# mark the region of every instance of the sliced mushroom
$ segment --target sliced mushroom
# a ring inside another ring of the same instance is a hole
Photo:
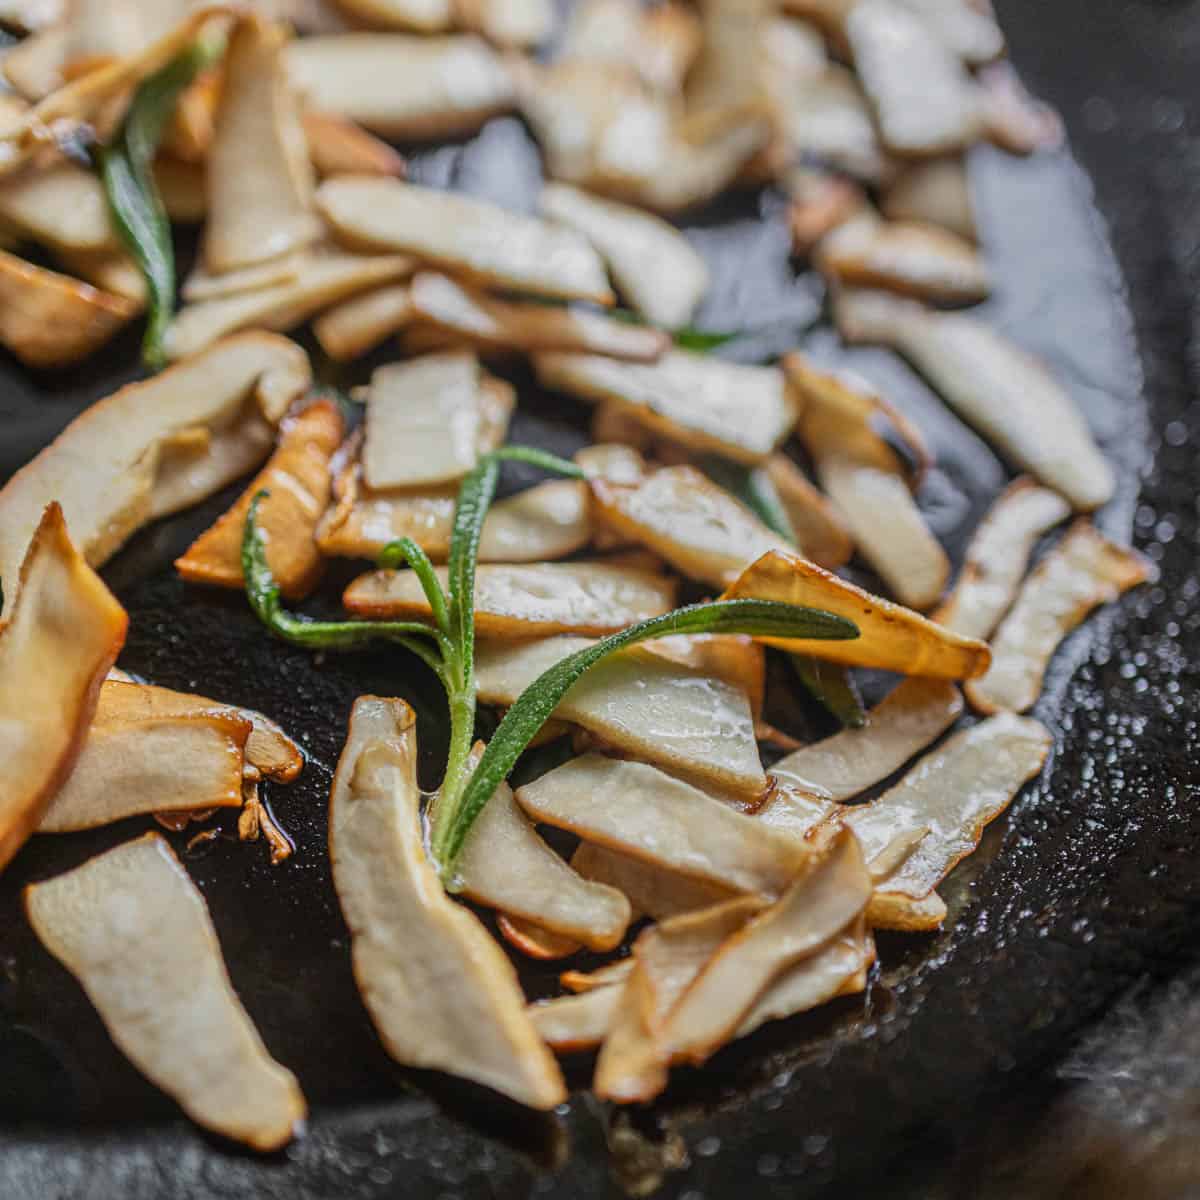
[[[1103,537],[1088,520],[1076,521],[1061,541],[1040,561],[1022,585],[1011,608],[995,635],[992,667],[987,674],[967,685],[967,696],[973,707],[985,713],[1025,711],[1036,702],[1047,667],[1060,642],[1097,606],[1115,601],[1123,592],[1151,577],[1150,563],[1135,552]]]
[[[1090,510],[1107,502],[1114,489],[1113,470],[1095,444],[1086,422],[1069,394],[1042,363],[979,320],[965,315],[933,312],[912,301],[879,292],[847,291],[840,294],[834,311],[843,336],[852,341],[882,342],[904,354],[963,418],[993,442],[999,450],[1051,488],[1061,492],[1077,509]]]
[[[752,464],[765,460],[791,431],[797,417],[786,393],[783,376],[777,368],[742,365],[683,350],[672,350],[654,364],[621,363],[596,355],[544,353],[533,357],[540,382],[590,401],[614,403],[649,428],[691,448],[719,453],[736,461]]]
[[[182,161],[164,154],[156,156],[153,166],[154,178],[168,216],[173,221],[188,224],[197,224],[204,220],[208,212],[206,168],[201,165]]]
[[[313,322],[313,331],[321,347],[328,356],[338,361],[348,361],[367,353],[412,321],[415,315],[408,284],[396,284],[364,292],[330,308]]]
[[[512,80],[504,63],[487,44],[474,35],[423,37],[377,33],[348,34],[303,38],[288,48],[288,65],[294,81],[314,109],[348,118],[386,138],[425,138],[474,133],[488,118],[512,109],[514,98]]]
[[[27,34],[58,24],[64,16],[66,0],[0,0],[0,24],[18,31]]]
[[[762,523],[751,510],[692,466],[662,468],[639,484],[621,486],[598,478],[591,481],[592,494],[598,518],[610,529],[645,545],[688,576],[721,587],[729,585],[747,565],[772,549],[790,549],[788,541]]]
[[[902,681],[869,714],[866,725],[858,729],[847,729],[786,756],[771,767],[772,774],[811,796],[834,801],[848,800],[886,778],[947,731],[964,709],[961,693],[953,684],[941,680],[915,678]],[[770,820],[768,807],[761,818]]]
[[[499,46],[512,49],[526,49],[538,46],[549,38],[554,29],[556,16],[553,0],[457,0],[457,8],[460,21],[468,27],[480,33]]]
[[[193,269],[184,283],[181,292],[184,300],[190,303],[222,299],[296,282],[308,260],[304,252],[297,252],[243,268],[221,273],[211,273],[201,261]]]
[[[54,255],[70,274],[86,281],[97,288],[123,298],[131,304],[133,312],[141,312],[145,307],[148,293],[145,279],[136,263],[126,251],[59,251]]]
[[[573,562],[528,564],[523,566],[481,565],[477,571],[475,599],[476,628],[481,636],[534,637],[557,633],[596,635],[616,632],[639,621],[666,613],[674,607],[676,583],[665,576],[599,563]],[[356,579],[344,592],[343,605],[355,615],[373,618],[430,616],[431,610],[415,572],[380,570]],[[438,573],[444,587],[449,573],[443,568]]]
[[[573,8],[567,22],[560,49],[560,60],[631,64],[642,81],[653,89],[671,95],[677,95],[699,49],[701,38],[699,21],[690,8],[670,1],[648,9],[633,0],[586,0]]]
[[[966,64],[976,66],[992,61],[1004,53],[1005,38],[988,5],[977,3],[973,0],[902,0],[903,4],[924,19],[937,37]]]
[[[558,978],[564,988],[573,993],[580,993],[622,982],[626,979],[635,965],[632,957],[614,960],[591,971],[566,970]]]
[[[925,20],[899,0],[860,0],[846,16],[845,29],[859,77],[874,108],[884,141],[890,150],[906,156],[932,156],[962,149],[977,138],[980,126],[979,106],[975,88],[960,59],[937,36]]]
[[[933,619],[958,633],[983,638],[989,637],[1011,605],[1024,575],[1035,541],[1070,515],[1070,506],[1059,494],[1037,485],[1029,478],[1023,477],[1015,481],[998,497],[976,531],[967,550],[966,559],[952,593],[933,615]]]
[[[0,342],[25,364],[37,368],[67,366],[81,360],[110,340],[136,313],[138,305],[120,296],[98,290],[90,285],[32,264],[0,249]]]
[[[90,407],[0,489],[0,580],[14,580],[25,548],[47,502],[59,499],[81,552],[93,566],[103,564],[133,532],[148,521],[194,503],[236,479],[268,453],[272,431],[291,402],[309,383],[308,359],[298,346],[273,334],[249,333],[221,342],[206,353],[143,382],[131,384]],[[11,608],[13,588],[5,587],[5,613]]]
[[[61,160],[47,163],[33,163],[20,172],[0,179],[0,221],[32,240],[58,251],[115,251],[119,245],[110,218],[103,187],[98,176],[72,161]]]
[[[60,507],[52,502],[42,514],[15,569],[3,573],[9,618],[0,629],[0,732],[9,777],[0,802],[0,871],[4,868],[38,824],[62,782],[68,777],[87,735],[101,683],[125,640],[126,614],[71,543]]]
[[[790,199],[788,214],[794,253],[807,258],[822,240],[834,230],[860,212],[866,204],[865,194],[858,183],[844,176],[822,168],[799,166],[788,171],[782,180]]]
[[[948,915],[947,905],[935,891],[919,899],[885,890],[886,884],[876,886],[866,910],[866,925],[872,929],[884,929],[909,933],[934,931],[941,927]]]
[[[591,669],[567,694],[556,709],[556,715],[591,732],[608,743],[749,801],[763,794],[767,782],[759,760],[749,702],[744,692],[718,679],[700,674],[663,659],[614,654]],[[479,647],[476,666],[479,697],[487,703],[512,704],[526,687],[561,659],[591,644],[587,639],[562,636],[524,644],[489,644]]]
[[[438,33],[450,28],[453,22],[455,5],[451,0],[338,0],[339,5],[350,16],[375,27],[415,31],[422,33]]]
[[[80,981],[116,1044],[148,1079],[170,1095],[199,1125],[264,1151],[277,1149],[292,1139],[307,1111],[295,1077],[271,1058],[231,984],[204,900],[160,834],[150,833],[89,860],[76,869],[25,889],[25,907],[32,925],[46,948]]]
[[[787,514],[798,544],[805,556],[819,565],[832,570],[846,563],[854,552],[853,540],[841,517],[827,499],[785,454],[776,453],[767,460],[764,468]]]
[[[337,405],[332,400],[319,400],[281,423],[277,448],[266,465],[231,509],[191,544],[175,565],[181,576],[191,582],[241,589],[245,584],[242,568],[242,543],[246,517],[254,497],[264,489],[270,494],[259,505],[257,521],[266,541],[266,560],[284,597],[303,598],[317,583],[324,565],[314,539],[316,526],[329,500],[331,481],[330,459],[342,441],[344,423]]]
[[[551,183],[542,190],[541,209],[546,216],[578,231],[590,241],[603,257],[618,289],[630,306],[652,324],[671,331],[686,324],[709,288],[710,273],[702,257],[675,227],[647,212],[584,192],[568,185]]]
[[[529,1006],[528,1012],[536,1030],[548,1046],[561,1054],[596,1048],[604,1039],[612,1023],[622,996],[622,987],[608,986],[538,1002]]]
[[[982,89],[982,109],[984,126],[987,136],[992,142],[1011,153],[1027,155],[1043,149],[1052,149],[1062,144],[1064,134],[1062,120],[1054,110],[1033,98],[1026,90],[1009,62],[991,63],[979,72],[978,78]]]
[[[523,918],[506,913],[499,913],[496,920],[497,930],[507,943],[521,953],[538,961],[551,961],[572,956],[582,950],[582,945],[571,937],[555,933]]]
[[[644,478],[647,472],[647,465],[643,456],[636,448],[617,442],[593,444],[582,448],[574,454],[574,460],[589,477],[596,477],[620,484],[636,484]]]
[[[751,565],[725,593],[725,599],[756,598],[809,606],[845,617],[859,626],[859,638],[845,641],[812,641],[800,639],[759,639],[771,644],[826,660],[895,671],[903,674],[945,679],[973,678],[986,672],[991,655],[986,643],[950,632],[910,610],[870,594],[796,555],[773,550]]]
[[[386,142],[373,135],[349,119],[333,114],[309,111],[301,115],[311,163],[320,177],[344,174],[389,176],[403,178],[406,172],[405,159]]]
[[[587,310],[548,306],[532,302],[506,301],[473,290],[443,275],[424,271],[413,279],[410,298],[417,317],[437,329],[485,349],[587,353],[639,362],[655,362],[672,346],[669,336],[662,331],[610,318]]]
[[[476,1081],[533,1108],[550,1109],[567,1095],[558,1068],[530,1021],[514,968],[474,915],[447,896],[424,850],[416,773],[415,714],[401,701],[364,697],[357,700],[331,792],[329,844],[335,886],[351,933],[354,970],[364,1001],[388,1053],[405,1065],[442,1070]]]
[[[482,200],[387,179],[360,177],[327,179],[318,190],[318,206],[340,236],[375,249],[405,252],[480,283],[551,297],[588,300],[611,305],[613,298],[600,257],[581,235],[537,218],[511,212]]]
[[[649,1021],[655,1012],[653,995],[645,968],[637,963],[620,988],[620,998],[610,1019],[609,1027],[598,1057],[592,1087],[598,1099],[622,1103],[644,1102],[660,1094],[668,1083],[667,1065],[650,1028]]]
[[[146,34],[136,0],[71,0],[67,12],[67,38],[64,69],[67,76],[74,77],[137,52],[144,44]]]
[[[961,156],[910,163],[889,183],[881,198],[881,207],[885,216],[894,221],[913,221],[942,227],[971,243],[978,243],[979,237],[965,161]]]
[[[27,102],[39,102],[63,85],[70,32],[65,24],[55,24],[34,32],[7,49],[0,63],[0,69],[6,82]]]
[[[663,659],[691,670],[723,681],[746,695],[756,722],[760,716],[764,700],[766,671],[764,649],[746,635],[717,634],[678,634],[665,636],[629,648],[624,652],[634,658]]]
[[[773,0],[703,0],[700,5],[701,35],[700,51],[688,74],[685,92],[686,134],[698,142],[767,112],[767,95],[763,84],[762,55],[768,24],[774,7]]]
[[[555,769],[517,791],[518,804],[537,822],[552,824],[624,856],[711,885],[735,891],[777,895],[784,891],[812,856],[804,843],[730,807],[700,790],[645,763],[612,759],[589,753]]]

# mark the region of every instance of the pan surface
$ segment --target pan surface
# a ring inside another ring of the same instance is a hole
[[[314,1109],[308,1134],[282,1155],[256,1159],[196,1132],[116,1052],[78,986],[40,949],[19,911],[19,890],[139,831],[139,821],[72,838],[35,838],[0,878],[0,1199],[286,1196],[293,1200],[543,1196],[577,1200],[628,1193],[715,1200],[736,1196],[891,1195],[890,1158],[956,1121],[986,1121],[1004,1093],[1022,1088],[1137,975],[1167,970],[1185,954],[1200,899],[1200,756],[1197,751],[1200,609],[1196,500],[1200,407],[1195,398],[1200,157],[1187,139],[1186,89],[1200,63],[1200,4],[1009,0],[998,5],[1018,66],[1034,89],[1059,107],[1097,189],[1067,153],[1019,161],[982,149],[970,163],[997,294],[984,310],[990,321],[1051,360],[1082,404],[1119,473],[1120,489],[1101,524],[1155,558],[1162,577],[1076,632],[1057,658],[1037,713],[1056,734],[1052,764],[947,886],[952,918],[941,935],[880,941],[881,974],[866,998],[771,1027],[678,1079],[658,1106],[619,1116],[586,1096],[587,1064],[572,1071],[573,1099],[561,1113],[539,1119],[465,1087],[393,1067],[378,1045],[355,992],[324,850],[325,797],[353,698],[364,692],[405,695],[418,711],[426,769],[435,776],[443,722],[436,685],[403,653],[384,650],[320,660],[266,640],[240,599],[182,585],[169,562],[238,490],[143,532],[105,571],[133,619],[122,665],[155,681],[263,709],[303,741],[310,760],[300,781],[267,797],[300,846],[291,863],[271,869],[260,846],[223,841],[187,864],[209,903],[235,983],[273,1054],[296,1071]],[[822,317],[819,281],[789,265],[783,200],[770,192],[740,196],[686,223],[714,267],[715,291],[698,324],[745,331],[727,352],[760,359],[799,344],[861,370],[921,424],[939,460],[920,501],[954,555],[1008,472],[901,363],[881,351],[840,352]],[[32,377],[0,361],[0,478],[22,464],[83,406],[134,374],[137,338],[129,335],[108,358],[63,375]],[[413,177],[528,206],[537,186],[537,152],[521,124],[497,120],[469,143],[414,154]],[[522,407],[511,438],[567,453],[585,440],[586,412],[515,374]],[[553,971],[522,968],[530,992],[549,991]]]

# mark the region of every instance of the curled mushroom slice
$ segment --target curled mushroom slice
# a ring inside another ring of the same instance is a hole
[[[538,961],[550,961],[572,956],[582,949],[582,945],[571,937],[553,932],[527,919],[506,913],[499,913],[496,922],[498,931],[507,943],[521,953]]]
[[[473,35],[417,37],[400,34],[357,33],[302,38],[288,47],[288,64],[292,79],[314,109],[351,119],[386,138],[428,138],[473,133],[489,118],[513,108],[513,83],[505,64],[485,42]]]
[[[942,227],[971,243],[978,243],[979,239],[965,160],[960,156],[910,163],[888,184],[881,199],[881,207],[885,216],[894,221],[910,221]]]
[[[339,0],[340,7],[350,16],[375,27],[408,30],[423,33],[437,33],[450,28],[453,22],[454,6],[451,0]]]
[[[933,619],[954,631],[970,636],[988,638],[1010,607],[1023,578],[1035,541],[1070,515],[1070,506],[1059,494],[1037,485],[1027,477],[1015,481],[998,497],[976,531],[967,550],[966,559],[952,593],[933,615]]]
[[[688,576],[721,587],[730,584],[748,564],[772,549],[789,549],[789,542],[763,524],[752,511],[692,466],[662,468],[637,485],[625,486],[594,478],[590,484],[598,518],[615,532],[645,545]]]
[[[670,337],[662,331],[614,319],[585,310],[546,306],[536,303],[502,300],[473,290],[445,276],[426,271],[413,278],[410,296],[416,316],[446,334],[455,335],[482,348],[527,351],[560,351],[594,354],[640,362],[656,362],[671,345]]]
[[[773,550],[748,567],[724,594],[725,599],[751,598],[776,600],[826,610],[856,622],[860,637],[839,644],[790,639],[760,639],[770,644],[831,661],[895,671],[903,674],[945,679],[973,678],[986,672],[991,655],[986,643],[955,634],[910,610],[868,593],[794,554]]]
[[[1053,741],[1039,722],[1004,713],[959,732],[919,762],[894,786],[869,804],[845,807],[840,813],[841,821],[853,831],[869,861],[901,834],[929,829],[903,864],[883,881],[879,890],[919,899],[928,896],[952,868],[977,846],[984,826],[1004,811],[1022,786],[1040,771]]]
[[[153,378],[127,386],[88,408],[0,490],[0,579],[15,579],[23,551],[48,500],[60,501],[81,552],[93,566],[103,564],[133,532],[148,521],[200,501],[246,472],[268,454],[273,429],[293,399],[310,383],[307,357],[297,345],[276,335],[254,332],[231,338]],[[5,588],[5,612],[11,606],[12,588]]]
[[[678,94],[699,49],[701,36],[699,22],[690,8],[670,1],[648,9],[633,0],[586,0],[573,8],[564,32],[560,53],[563,60],[631,64],[643,82],[655,90],[669,94]]]
[[[1071,397],[1043,363],[977,319],[962,314],[936,313],[914,302],[880,292],[850,291],[840,294],[834,313],[847,340],[881,342],[903,353],[958,413],[992,442],[1003,453],[1049,487],[1062,493],[1078,510],[1092,510],[1110,499],[1115,485],[1111,467],[1097,447],[1083,417]]]
[[[1061,541],[1040,561],[1022,585],[1007,616],[1002,621],[993,640],[993,663],[988,673],[967,686],[967,696],[973,707],[985,713],[1026,711],[1037,701],[1047,666],[1059,644],[1096,607],[1116,600],[1123,592],[1151,577],[1150,563],[1135,552],[1103,537],[1088,520],[1079,520],[1068,531]]]
[[[624,982],[635,965],[632,956],[614,960],[591,971],[582,971],[573,969],[565,971],[559,976],[559,981],[564,988],[573,993],[580,993]]]
[[[284,597],[301,598],[313,589],[322,571],[322,559],[314,540],[316,526],[328,503],[331,483],[330,459],[342,440],[345,425],[335,402],[321,399],[281,423],[277,448],[266,465],[231,509],[199,537],[174,564],[182,577],[190,581],[240,589],[244,586],[241,555],[246,515],[255,496],[264,489],[269,493],[258,508],[258,524],[266,538],[266,559]]]
[[[812,856],[804,843],[730,807],[706,793],[647,764],[587,754],[557,768],[517,791],[517,801],[534,820],[569,830],[584,839],[628,857],[701,882],[735,891],[776,895],[784,891]]]
[[[593,1049],[603,1041],[611,1026],[622,997],[622,987],[606,986],[575,994],[541,1001],[529,1006],[528,1012],[535,1028],[546,1044],[560,1054]]]
[[[671,350],[654,364],[623,363],[596,355],[543,353],[533,359],[541,383],[591,401],[614,403],[645,426],[691,448],[718,453],[737,461],[752,464],[765,460],[784,439],[795,423],[795,413],[786,393],[783,376],[777,368],[740,365],[684,350]]]
[[[405,159],[386,142],[371,134],[349,119],[332,114],[309,111],[301,116],[310,159],[315,170],[322,177],[343,174],[383,175],[403,178],[406,172]]]
[[[111,339],[136,314],[138,306],[124,297],[98,290],[90,285],[32,264],[0,249],[0,342],[26,365],[39,368],[65,366],[80,361]]]
[[[118,1047],[147,1078],[173,1098],[199,1125],[264,1151],[277,1149],[291,1140],[307,1112],[295,1076],[271,1058],[231,984],[205,902],[162,836],[150,833],[93,858],[72,871],[24,890],[26,913],[43,944],[80,982]]]
[[[788,517],[799,546],[806,557],[819,565],[832,570],[846,563],[854,553],[853,539],[844,521],[830,502],[807,478],[791,459],[782,453],[776,453],[767,460],[764,468]]]
[[[4,868],[39,822],[61,783],[68,777],[85,740],[102,681],[124,642],[127,620],[123,610],[70,542],[61,508],[56,503],[48,506],[36,525],[17,569],[5,572],[8,619],[0,629],[0,728],[8,776],[0,805],[0,871]]]
[[[580,234],[535,217],[511,212],[482,200],[387,179],[355,177],[327,179],[318,190],[318,206],[339,236],[374,249],[405,252],[480,283],[555,298],[589,300],[602,304],[613,303],[603,264],[593,247]]]
[[[533,1108],[549,1109],[566,1098],[559,1069],[530,1021],[514,968],[475,916],[447,896],[424,850],[416,773],[415,715],[402,701],[363,697],[356,702],[331,792],[329,840],[334,882],[351,933],[354,971],[363,999],[387,1051],[402,1064],[445,1071],[476,1081]]]
[[[145,33],[138,4],[133,0],[72,0],[68,8],[67,34],[64,69],[66,74],[73,77],[136,52],[144,45]]]
[[[313,322],[313,331],[321,347],[328,356],[338,361],[348,361],[367,353],[410,322],[415,316],[410,290],[407,284],[395,284],[364,292],[333,306]]]
[[[640,209],[601,198],[565,184],[549,183],[543,190],[540,203],[543,214],[579,232],[589,240],[604,259],[617,288],[630,306],[652,324],[668,330],[686,325],[709,287],[710,273],[702,257],[674,226]]]
[[[925,20],[899,0],[860,0],[846,18],[845,29],[859,77],[872,103],[887,147],[901,155],[929,156],[962,149],[976,139],[980,127],[978,98],[970,77],[958,56],[940,40]]]
[[[663,659],[617,654],[602,661],[570,689],[556,710],[556,715],[602,738],[605,742],[747,800],[761,797],[767,782],[759,760],[750,705],[745,693],[721,680],[695,672]],[[476,673],[480,699],[489,703],[512,704],[527,686],[564,657],[590,644],[587,639],[562,636],[523,644],[486,644],[477,653]]]
[[[56,251],[116,251],[118,243],[110,218],[103,187],[98,176],[72,161],[53,161],[47,164],[34,163],[19,172],[0,179],[0,222],[29,238]]]
[[[674,607],[676,584],[665,576],[598,563],[576,562],[519,565],[481,565],[476,574],[475,625],[481,636],[527,637],[561,633],[600,635],[618,631],[641,620],[666,613]],[[382,570],[361,577],[348,586],[343,598],[345,607],[359,617],[430,616],[429,604],[415,572]],[[443,567],[438,573],[444,587],[449,574]]]
[[[866,725],[858,729],[847,729],[786,756],[771,767],[772,774],[811,796],[836,801],[848,800],[884,779],[933,742],[952,725],[963,710],[962,695],[953,684],[940,680],[915,678],[902,681],[869,713]],[[769,809],[764,811],[763,819],[769,819]]]

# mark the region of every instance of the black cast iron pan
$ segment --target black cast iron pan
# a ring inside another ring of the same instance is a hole
[[[1058,106],[1097,190],[1068,152],[1019,161],[982,149],[970,163],[997,291],[988,318],[1053,361],[1085,408],[1119,473],[1120,487],[1101,524],[1155,558],[1162,577],[1074,634],[1057,658],[1038,712],[1057,737],[1051,765],[947,887],[953,917],[942,935],[880,940],[881,974],[868,996],[765,1029],[698,1072],[682,1072],[659,1105],[619,1115],[589,1099],[586,1062],[570,1073],[577,1090],[564,1112],[537,1118],[465,1086],[393,1067],[378,1045],[351,984],[347,943],[324,856],[325,795],[352,699],[363,692],[405,695],[417,708],[427,767],[434,776],[442,731],[437,687],[410,658],[386,649],[321,660],[266,640],[239,598],[181,585],[169,562],[237,491],[141,533],[105,572],[133,618],[122,665],[153,680],[263,709],[301,738],[311,758],[300,782],[268,796],[301,848],[290,864],[272,870],[260,849],[223,842],[187,863],[210,905],[235,983],[274,1054],[297,1072],[314,1109],[307,1136],[275,1158],[254,1158],[196,1132],[116,1052],[78,986],[38,947],[19,910],[19,890],[137,832],[137,821],[89,835],[33,840],[0,879],[0,1198],[217,1198],[546,1197],[580,1200],[626,1193],[699,1198],[898,1195],[897,1155],[923,1148],[918,1172],[939,1167],[941,1150],[1011,1108],[1133,978],[1167,973],[1188,957],[1200,899],[1200,758],[1196,750],[1200,632],[1196,492],[1200,415],[1194,387],[1200,158],[1186,159],[1200,49],[1200,3],[1006,0],[998,5],[1018,65],[1034,89]],[[822,318],[819,283],[789,265],[782,199],[769,192],[738,197],[687,222],[718,282],[701,324],[748,331],[728,352],[762,358],[800,343],[861,370],[922,425],[939,459],[920,500],[954,554],[1009,473],[898,361],[879,351],[841,352]],[[134,374],[137,339],[131,334],[106,358],[65,374],[32,376],[0,360],[0,477],[21,465],[81,408]],[[537,187],[537,152],[518,121],[502,120],[468,143],[415,154],[412,175],[523,206]],[[568,452],[584,441],[584,411],[515,374],[522,406],[512,438]],[[990,1170],[976,1158],[949,1193],[971,1195]],[[549,990],[551,971],[522,968],[529,990]],[[821,732],[815,713],[793,714]]]

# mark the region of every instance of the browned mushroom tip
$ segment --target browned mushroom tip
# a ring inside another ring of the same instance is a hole
[[[497,927],[504,939],[517,950],[528,957],[541,961],[552,961],[568,957],[579,952],[582,948],[579,942],[567,936],[555,933],[522,919],[501,912],[497,918]]]

